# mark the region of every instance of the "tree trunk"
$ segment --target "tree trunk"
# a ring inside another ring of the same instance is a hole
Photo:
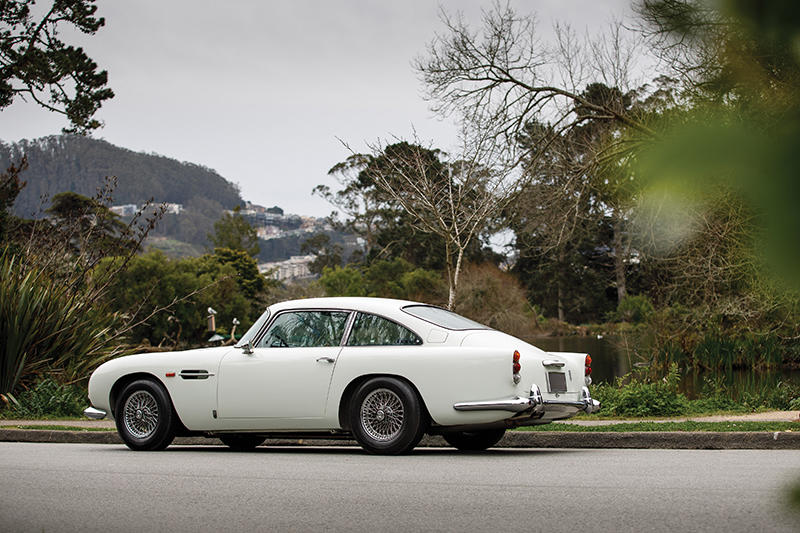
[[[456,294],[461,265],[463,257],[463,249],[459,247],[455,266],[450,277],[448,303],[448,309],[453,310]]]
[[[559,272],[556,279],[557,285],[557,302],[558,320],[561,322],[565,322],[564,302],[564,292],[562,275],[560,273],[563,269],[564,263],[565,263],[563,247],[560,247],[558,257]]]
[[[622,301],[627,295],[626,280],[626,267],[625,260],[627,256],[627,249],[623,244],[623,224],[621,219],[617,217],[614,223],[614,234],[613,238],[614,250],[614,266],[618,299],[618,303]]]

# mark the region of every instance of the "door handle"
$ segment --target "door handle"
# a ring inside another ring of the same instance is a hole
[[[336,360],[330,357],[320,357],[316,359],[316,363],[317,362],[334,363],[335,361]]]

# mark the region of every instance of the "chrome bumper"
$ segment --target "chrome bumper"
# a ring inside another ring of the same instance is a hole
[[[539,386],[533,384],[528,397],[515,397],[506,399],[490,401],[462,402],[454,404],[454,409],[461,411],[501,410],[519,413],[529,411],[531,415],[542,414],[547,410],[547,406],[561,406],[574,407],[589,414],[598,411],[601,406],[599,402],[591,398],[588,388],[584,386],[581,390],[580,400],[543,400]]]
[[[83,415],[91,419],[99,420],[104,418],[107,416],[107,412],[102,410],[91,407],[86,408],[83,413]]]

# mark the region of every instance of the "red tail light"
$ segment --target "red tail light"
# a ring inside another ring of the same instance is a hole
[[[519,373],[521,369],[520,358],[520,352],[515,350],[513,354],[513,362],[512,366],[514,382],[518,383],[520,379]]]
[[[592,370],[591,365],[592,361],[591,356],[587,354],[585,358],[585,375],[588,376],[592,373]]]

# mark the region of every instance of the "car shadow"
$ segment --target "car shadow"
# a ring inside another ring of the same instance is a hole
[[[344,445],[340,446],[316,446],[312,445],[292,446],[276,446],[264,445],[249,451],[234,451],[223,445],[173,445],[160,453],[180,453],[193,452],[235,454],[289,454],[304,455],[321,454],[344,455],[359,455],[368,456],[372,455],[357,446]],[[563,455],[569,453],[589,453],[590,449],[531,448],[493,448],[483,451],[468,452],[446,447],[420,447],[407,454],[399,456],[475,456],[486,457],[495,456],[499,457],[508,456],[537,455]],[[123,451],[129,451],[126,447]]]

